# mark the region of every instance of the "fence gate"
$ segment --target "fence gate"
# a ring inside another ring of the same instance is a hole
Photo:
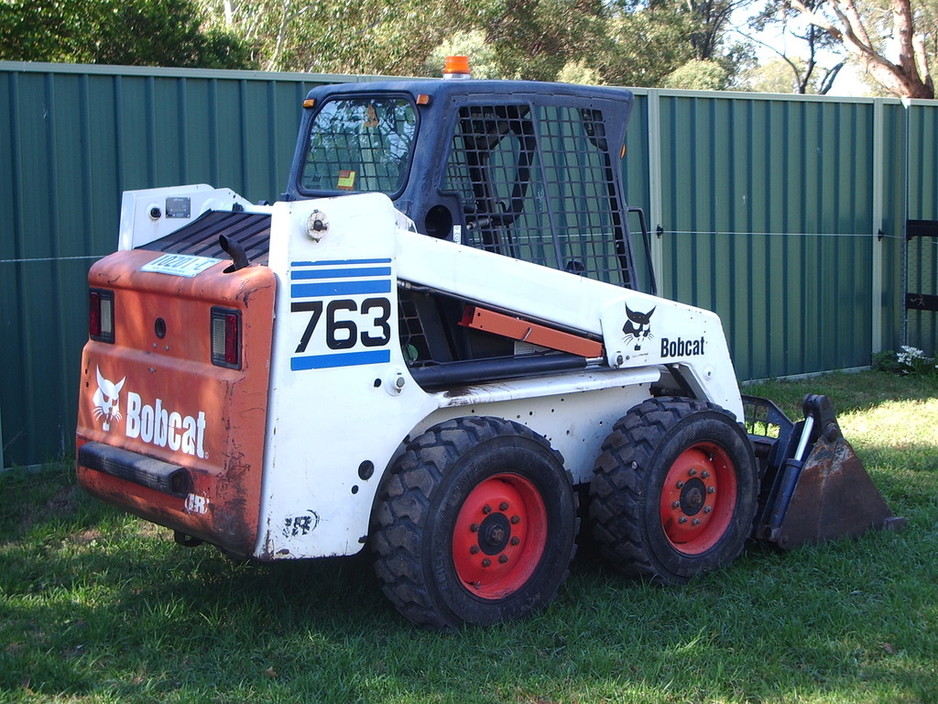
[[[904,334],[905,344],[924,350],[929,355],[934,355],[938,346],[938,220],[908,220],[906,228],[906,244],[905,329]]]

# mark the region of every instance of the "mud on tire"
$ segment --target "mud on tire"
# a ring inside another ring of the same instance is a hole
[[[467,417],[441,423],[413,440],[393,466],[378,496],[372,520],[371,541],[376,571],[387,597],[408,620],[432,628],[454,628],[464,623],[485,624],[517,618],[550,604],[567,575],[578,526],[575,495],[559,454],[542,437],[523,426],[499,418]]]
[[[603,555],[624,573],[660,583],[683,582],[695,575],[727,566],[739,555],[750,532],[757,502],[758,482],[756,464],[748,438],[731,413],[713,404],[682,398],[657,398],[642,402],[618,421],[602,446],[590,488],[590,526]]]

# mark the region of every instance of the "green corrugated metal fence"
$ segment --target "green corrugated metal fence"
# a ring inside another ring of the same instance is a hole
[[[645,209],[653,230],[653,251],[662,295],[716,310],[722,316],[740,379],[796,374],[869,364],[870,351],[899,344],[903,329],[902,288],[907,277],[902,227],[907,216],[938,219],[935,153],[936,115],[933,105],[883,100],[849,100],[637,89],[624,169],[630,202]],[[121,191],[198,182],[231,188],[252,200],[275,199],[283,187],[294,147],[302,97],[312,85],[348,77],[191,70],[141,69],[0,63],[0,206],[4,215],[0,239],[0,403],[5,462],[34,463],[67,452],[72,443],[80,350],[86,336],[86,272],[92,261],[116,248]],[[934,328],[910,320],[907,328],[935,336]],[[918,159],[907,172],[908,154]]]
[[[739,372],[745,379],[868,365],[872,331],[870,317],[873,219],[872,103],[777,100],[754,96],[726,97],[711,94],[706,96],[661,96],[662,218],[667,285],[665,295],[717,311],[723,318]]]
[[[283,187],[295,143],[301,103],[309,88],[328,79],[314,76],[149,69],[3,64],[0,75],[0,212],[4,213],[0,243],[0,360],[4,371],[0,397],[6,463],[33,463],[55,456],[72,445],[81,346],[87,335],[86,274],[92,261],[116,249],[121,191],[198,182],[228,186],[252,200],[275,199]]]

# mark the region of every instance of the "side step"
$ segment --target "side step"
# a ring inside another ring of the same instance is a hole
[[[857,535],[871,529],[898,529],[906,525],[906,519],[894,516],[852,448],[843,436],[829,398],[821,395],[807,395],[803,401],[804,421],[793,423],[771,402],[751,397],[745,399],[747,408],[764,409],[756,414],[761,421],[756,425],[778,427],[777,438],[770,441],[763,435],[749,435],[763,464],[762,488],[753,537],[775,544],[785,551],[804,544],[830,540],[849,535]]]

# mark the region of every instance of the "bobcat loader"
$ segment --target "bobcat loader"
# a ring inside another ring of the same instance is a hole
[[[308,94],[287,190],[274,205],[254,205],[230,190],[195,185],[124,193],[117,252],[97,262],[89,272],[90,338],[82,355],[76,468],[81,486],[102,500],[172,529],[181,545],[213,544],[229,555],[264,561],[351,555],[369,548],[386,595],[406,618],[432,628],[518,618],[551,602],[567,574],[582,514],[605,556],[626,573],[668,584],[731,564],[751,536],[786,547],[898,523],[841,434],[827,398],[806,398],[806,419],[795,424],[768,401],[741,397],[720,319],[715,314],[656,296],[642,214],[625,206],[620,163],[633,96],[626,90],[505,81],[437,80],[318,87]],[[746,432],[746,405],[756,418],[763,434]]]

